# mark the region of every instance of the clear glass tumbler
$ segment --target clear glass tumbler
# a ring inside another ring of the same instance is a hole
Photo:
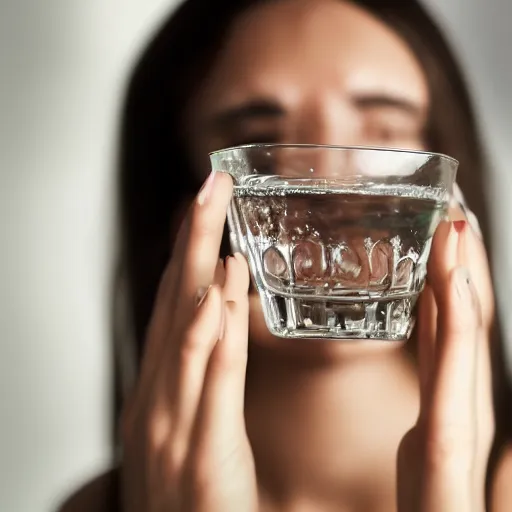
[[[406,340],[414,327],[413,308],[425,282],[427,261],[433,234],[440,220],[446,216],[458,164],[456,160],[441,154],[400,150],[310,145],[255,144],[222,150],[210,154],[213,171],[230,173],[234,182],[234,192],[228,214],[232,250],[241,252],[248,258],[253,280],[260,296],[266,324],[271,333],[287,338]]]

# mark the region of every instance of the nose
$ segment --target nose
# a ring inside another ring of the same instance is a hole
[[[297,143],[304,144],[341,145],[350,146],[359,144],[361,137],[361,120],[356,109],[340,94],[320,92],[318,96],[305,101],[298,117],[298,122],[296,126],[296,133]]]
[[[340,97],[323,95],[312,99],[302,110],[296,130],[296,143],[301,144],[357,146],[362,144],[361,129],[361,121],[355,109]],[[343,177],[354,173],[350,151],[332,150],[328,151],[311,149],[301,151],[301,157],[307,160],[307,165],[311,177],[334,178]]]

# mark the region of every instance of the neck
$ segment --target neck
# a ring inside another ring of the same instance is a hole
[[[310,499],[320,496],[336,501],[354,491],[357,468],[368,462],[368,468],[389,464],[391,483],[385,488],[394,490],[394,468],[396,452],[400,439],[416,418],[418,404],[416,379],[411,359],[400,346],[387,343],[310,342],[278,340],[278,347],[251,346],[250,361],[247,380],[246,407],[247,429],[254,452],[259,480],[264,491],[280,502],[303,498]]]

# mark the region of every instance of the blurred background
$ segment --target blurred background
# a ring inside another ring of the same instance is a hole
[[[110,285],[116,235],[113,195],[118,119],[126,77],[142,45],[168,11],[179,3],[174,0],[89,0],[83,3],[66,0],[1,0],[0,5],[0,228],[2,243],[0,262],[0,512],[53,511],[62,499],[85,480],[108,467],[112,456],[110,414],[112,395],[112,356],[110,346]],[[510,357],[512,353],[512,319],[503,308],[512,290],[512,205],[509,194],[512,189],[511,161],[512,69],[510,63],[512,3],[507,0],[424,0],[441,22],[464,64],[491,157],[492,210],[497,249],[494,262]]]

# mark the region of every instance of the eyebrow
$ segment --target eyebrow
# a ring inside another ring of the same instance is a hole
[[[272,119],[285,116],[286,112],[284,108],[278,103],[272,100],[263,98],[254,100],[232,107],[226,109],[219,112],[214,115],[209,123],[212,127],[216,128],[225,129],[242,122],[251,120]]]
[[[421,117],[423,114],[423,109],[416,103],[410,100],[396,96],[377,94],[372,95],[356,96],[353,101],[360,108],[392,108],[400,110],[415,117]]]

